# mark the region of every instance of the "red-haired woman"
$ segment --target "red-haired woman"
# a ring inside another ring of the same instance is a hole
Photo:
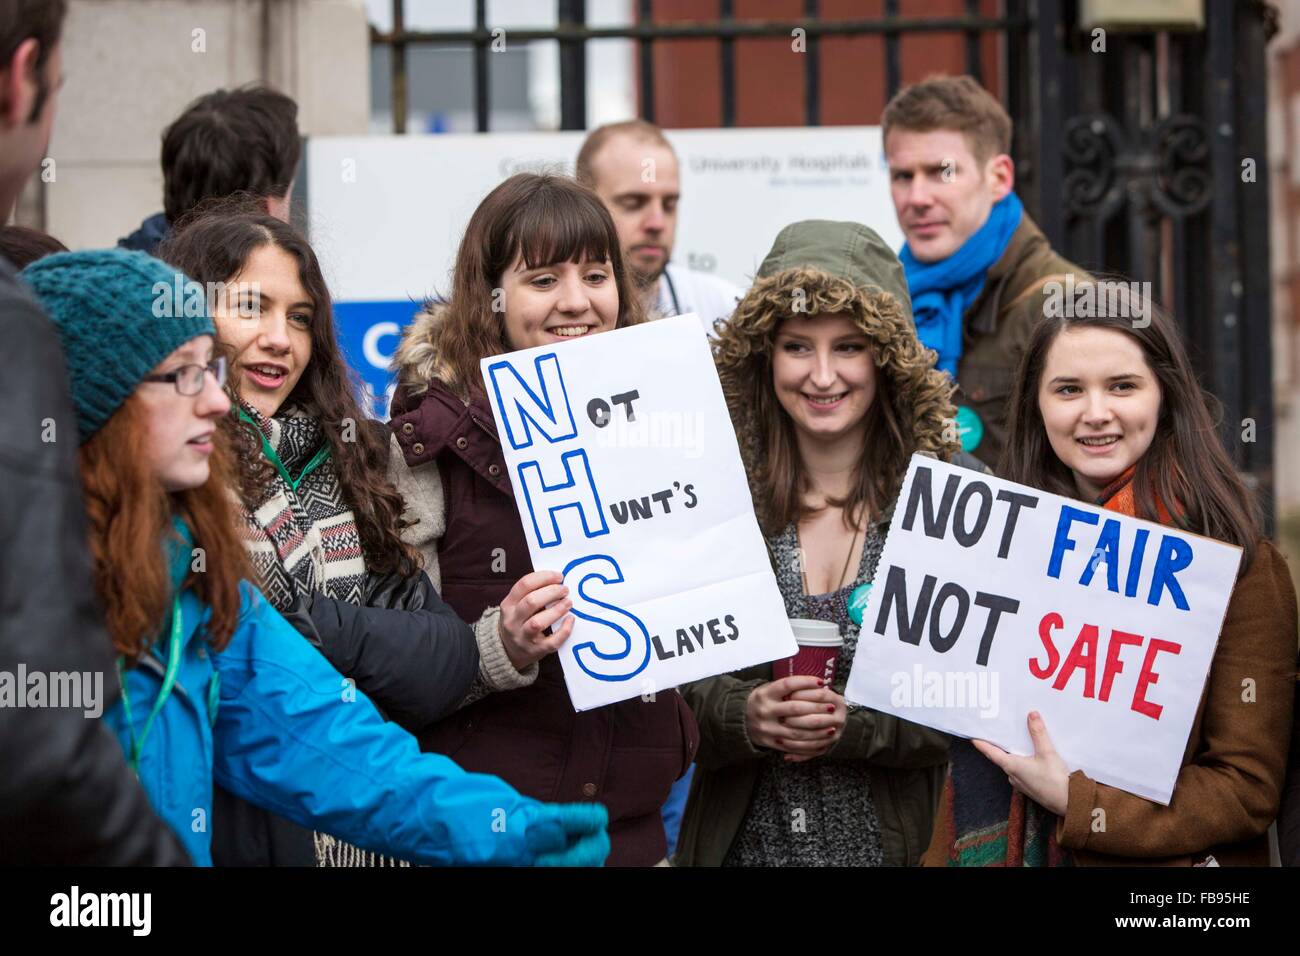
[[[160,249],[161,256],[210,291],[218,339],[231,355],[231,393],[237,402],[236,416],[222,419],[238,462],[234,482],[256,580],[265,597],[391,719],[416,734],[454,710],[466,696],[481,669],[474,634],[437,595],[413,548],[401,539],[403,503],[387,474],[395,444],[388,429],[364,416],[336,337],[330,297],[318,260],[306,239],[293,227],[239,199],[208,204],[180,223]],[[217,791],[213,856],[217,865],[369,865],[386,863],[320,832],[314,835]]]
[[[610,809],[611,865],[653,865],[666,859],[667,848],[661,810],[672,784],[691,765],[697,734],[694,719],[676,690],[576,714],[554,653],[572,631],[571,605],[558,570],[533,570],[479,369],[482,358],[537,345],[559,345],[640,321],[639,305],[625,270],[613,221],[597,196],[568,177],[519,173],[493,189],[472,215],[457,256],[450,300],[421,314],[405,334],[396,359],[400,382],[390,423],[406,457],[394,475],[417,523],[407,534],[420,549],[431,577],[440,570],[441,595],[477,631],[483,667],[497,673],[516,672],[529,686],[481,698],[419,736],[424,747],[453,756],[462,766],[503,776],[523,793],[553,800],[599,800]]]
[[[95,585],[119,662],[121,697],[106,714],[156,809],[200,865],[209,863],[213,783],[300,824],[323,829],[371,850],[427,863],[523,862],[602,858],[607,846],[600,807],[548,807],[522,797],[498,780],[465,773],[444,758],[422,753],[408,733],[382,719],[374,706],[307,644],[244,579],[248,567],[229,497],[227,460],[218,423],[230,408],[210,318],[169,290],[193,286],[172,268],[142,253],[114,250],[53,255],[27,268],[24,276],[57,326],[63,344],[76,413]]]

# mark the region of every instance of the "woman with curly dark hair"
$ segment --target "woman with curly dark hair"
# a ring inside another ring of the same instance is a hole
[[[843,640],[832,685],[800,674],[775,680],[771,663],[700,681],[682,689],[701,726],[701,745],[675,860],[679,865],[913,865],[927,845],[947,760],[947,737],[890,715],[847,704],[842,695],[856,647],[862,612],[909,460],[917,451],[980,468],[959,450],[949,379],[934,369],[934,356],[915,336],[905,278],[897,257],[871,229],[855,223],[807,221],[783,229],[732,317],[717,326],[714,355],[789,618],[833,622]]]
[[[230,353],[233,412],[221,422],[234,449],[238,467],[235,479],[248,551],[263,593],[341,672],[407,730],[418,733],[462,702],[476,677],[479,659],[474,635],[438,597],[414,549],[401,540],[403,500],[387,477],[391,451],[388,430],[362,414],[355,385],[336,340],[329,293],[316,257],[307,241],[291,226],[239,200],[214,203],[180,224],[159,253],[206,288],[221,344]],[[346,864],[375,862],[324,834],[310,835],[223,795],[217,801],[214,854],[217,864]]]

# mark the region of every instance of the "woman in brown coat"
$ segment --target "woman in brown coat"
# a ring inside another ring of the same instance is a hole
[[[611,218],[597,195],[565,177],[519,173],[492,190],[472,216],[457,257],[450,300],[422,313],[406,332],[396,359],[399,383],[390,424],[406,458],[393,475],[416,523],[407,533],[444,600],[474,627],[480,651],[480,679],[459,710],[419,736],[423,747],[452,757],[466,770],[496,774],[527,795],[565,794],[570,801],[602,802],[610,813],[611,865],[654,865],[666,859],[666,839],[660,811],[672,784],[690,766],[697,740],[696,722],[678,693],[672,690],[579,713],[574,711],[555,652],[572,630],[571,604],[558,571],[533,569],[480,372],[480,359],[523,348],[564,343],[641,320]]]
[[[1036,754],[1015,757],[983,741],[955,743],[939,819],[926,862],[941,865],[1062,865],[1071,864],[1268,865],[1267,830],[1277,814],[1290,734],[1296,655],[1297,603],[1285,561],[1261,532],[1251,493],[1244,487],[1218,437],[1207,396],[1200,387],[1169,317],[1123,297],[1116,308],[1098,294],[1098,316],[1043,319],[1030,337],[1012,398],[1010,434],[999,473],[1023,484],[1234,544],[1244,549],[1241,567],[1168,807],[1094,781],[1081,771],[1069,772],[1039,714],[1026,715]],[[1131,316],[1151,317],[1145,325]]]

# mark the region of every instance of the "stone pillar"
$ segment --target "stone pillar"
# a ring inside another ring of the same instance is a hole
[[[71,0],[63,41],[64,84],[49,153],[55,164],[44,177],[34,177],[17,218],[41,227],[73,248],[107,247],[162,207],[162,179],[159,159],[162,131],[194,98],[211,91],[260,81],[293,96],[300,105],[299,124],[303,134],[367,134],[369,119],[369,33],[362,0]]]

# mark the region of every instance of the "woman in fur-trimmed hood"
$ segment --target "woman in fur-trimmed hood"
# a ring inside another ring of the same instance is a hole
[[[780,676],[781,661],[697,682],[683,690],[700,724],[701,746],[675,861],[687,865],[913,865],[927,846],[947,760],[947,737],[892,716],[847,705],[843,697],[866,601],[909,459],[915,451],[979,466],[959,452],[950,379],[934,369],[935,356],[916,339],[903,271],[896,256],[873,231],[859,224],[808,220],[783,229],[732,317],[717,325],[714,355],[789,618],[833,622],[844,640],[830,685],[813,676]]]
[[[730,320],[717,325],[714,357],[765,531],[780,530],[795,516],[795,492],[808,478],[800,469],[790,417],[781,411],[772,383],[773,354],[778,331],[786,319],[836,314],[848,316],[870,344],[876,370],[876,399],[867,415],[865,448],[872,456],[871,467],[861,469],[847,512],[865,504],[876,513],[896,497],[913,451],[949,459],[960,447],[953,425],[952,382],[934,367],[935,353],[923,347],[915,335],[906,283],[897,257],[871,229],[856,224],[815,221],[795,224],[783,230]]]

